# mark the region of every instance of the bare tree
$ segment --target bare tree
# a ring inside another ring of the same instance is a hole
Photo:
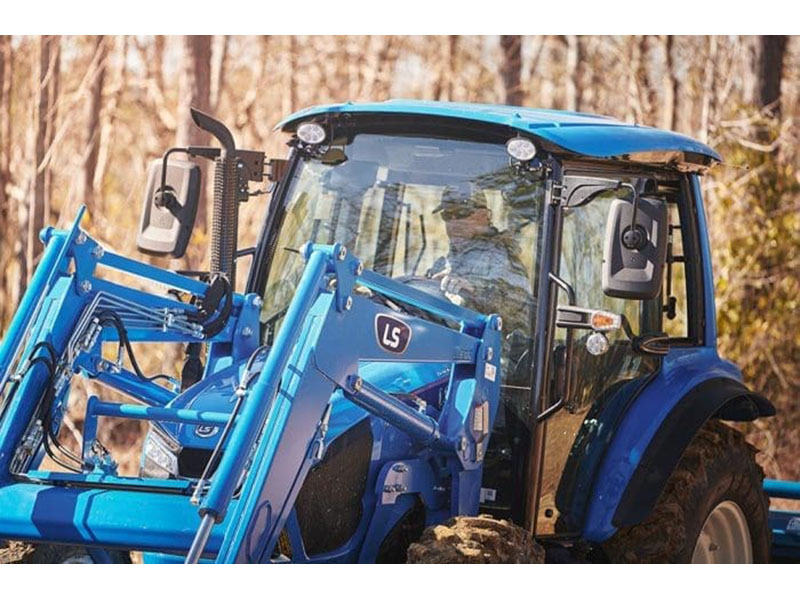
[[[218,112],[225,79],[229,46],[230,36],[226,35],[216,35],[212,56],[211,72],[210,93],[210,104],[212,112]]]
[[[0,40],[0,225],[4,225],[3,231],[8,231],[4,228],[10,211],[8,202],[7,187],[10,182],[11,122],[11,84],[13,77],[13,58],[10,35],[1,35]]]
[[[297,91],[298,48],[296,36],[286,36],[285,43],[285,54],[287,62],[285,69],[285,83],[283,99],[283,113],[287,115],[295,111],[298,106]]]
[[[677,120],[676,103],[678,92],[678,80],[675,71],[674,44],[675,36],[669,35],[661,35],[660,38],[664,61],[662,81],[662,87],[664,91],[664,97],[662,105],[662,110],[661,127],[670,130],[675,130],[677,126]]]
[[[448,101],[452,101],[454,98],[456,65],[459,42],[459,36],[455,35],[450,35],[442,39],[440,44],[441,48],[439,64],[438,75],[434,88],[434,97],[439,100]]]
[[[517,106],[522,105],[524,96],[521,84],[522,54],[522,36],[518,35],[501,35],[500,40],[503,56],[500,70],[503,83],[504,103]]]
[[[716,73],[716,63],[718,52],[718,41],[716,36],[708,36],[707,49],[705,66],[703,78],[700,123],[699,134],[700,140],[707,143],[711,121],[711,115],[714,108],[713,104],[714,100],[714,84]]]
[[[118,65],[112,78],[111,88],[101,114],[101,121],[99,147],[92,188],[96,192],[102,190],[103,180],[108,167],[113,131],[116,123],[117,109],[123,93],[127,86],[127,70],[128,36],[119,36],[116,44],[118,51]],[[109,42],[106,42],[106,64],[109,59],[108,50]]]
[[[182,43],[183,50],[179,82],[179,101],[177,115],[177,125],[176,142],[178,146],[184,146],[195,145],[200,146],[209,144],[209,135],[194,125],[189,108],[194,107],[205,112],[210,111],[210,76],[211,50],[212,36],[205,35],[197,36],[183,36]],[[205,230],[207,209],[206,202],[201,202],[198,210],[196,223],[201,230]]]
[[[582,43],[580,37],[576,35],[567,35],[562,38],[566,51],[566,63],[565,67],[566,71],[565,84],[565,109],[571,111],[581,111],[582,89],[581,80],[583,60],[582,53]]]
[[[45,160],[48,144],[48,129],[52,127],[48,120],[54,115],[55,98],[50,97],[56,86],[52,83],[58,63],[58,53],[59,37],[50,35],[40,37],[37,42],[36,55],[36,67],[33,72],[34,107],[32,115],[32,124],[29,142],[32,149],[32,171],[28,188],[28,200],[19,204],[18,225],[22,243],[20,245],[20,283],[23,288],[27,284],[36,261],[39,247],[38,232],[44,227],[46,216],[49,211],[49,203],[46,171],[49,167]]]
[[[83,158],[77,186],[77,195],[86,205],[91,207],[94,203],[97,191],[94,185],[101,137],[101,114],[108,48],[108,40],[103,36],[94,36],[92,41],[93,55],[91,70],[94,66],[91,83],[89,85],[89,98],[86,104],[85,127],[83,137]]]
[[[783,68],[788,38],[784,35],[760,36],[760,58],[758,67],[759,97],[759,106],[767,108],[771,115],[780,118],[781,112],[781,86],[783,74]]]
[[[53,159],[55,148],[56,129],[58,124],[58,115],[61,79],[61,36],[54,36],[51,52],[51,63],[47,88],[48,100],[45,124],[46,124],[44,145],[45,151],[44,183],[45,189],[45,199],[43,220],[45,224],[50,222],[50,213],[52,206],[52,197],[54,169],[50,165]],[[38,238],[38,228],[36,232]],[[40,243],[36,240],[36,244]]]

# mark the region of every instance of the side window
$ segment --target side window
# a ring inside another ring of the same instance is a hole
[[[687,257],[684,244],[684,233],[681,225],[680,214],[677,203],[672,203],[669,208],[670,241],[667,266],[664,285],[664,311],[663,330],[672,338],[689,338],[689,309],[687,287]]]

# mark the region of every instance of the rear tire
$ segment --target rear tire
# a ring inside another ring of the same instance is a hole
[[[505,520],[496,520],[489,516],[483,515],[478,517],[455,517],[442,524],[427,528],[418,542],[411,545],[408,550],[408,564],[527,564],[544,562],[544,550],[530,536],[527,531]]]
[[[710,421],[698,432],[670,477],[654,510],[644,522],[618,531],[603,547],[611,562],[637,563],[748,562],[764,563],[769,561],[771,534],[768,524],[768,499],[762,488],[764,473],[754,460],[756,450],[745,441],[741,433],[717,421]]]

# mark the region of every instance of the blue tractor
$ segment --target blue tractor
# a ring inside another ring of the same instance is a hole
[[[291,115],[278,126],[288,136],[289,158],[267,160],[262,152],[237,148],[231,131],[208,115],[193,110],[194,123],[218,139],[219,147],[171,148],[150,170],[137,241],[144,253],[180,257],[188,245],[201,191],[199,160],[213,161],[215,179],[209,271],[175,272],[116,254],[81,230],[82,209],[69,230],[43,230],[44,254],[0,348],[0,538],[33,543],[53,560],[78,555],[101,563],[140,550],[146,562],[526,562],[545,561],[758,562],[798,556],[800,517],[772,512],[753,450],[726,421],[750,421],[775,414],[771,403],[742,384],[739,370],[717,354],[713,277],[699,177],[721,159],[714,150],[685,136],[590,115],[503,106],[412,101],[318,106]],[[98,421],[108,416],[149,421],[138,477],[120,476],[113,454],[97,440]],[[237,248],[238,208],[265,178],[271,182],[271,198],[256,247]],[[181,373],[146,374],[136,357],[166,343],[182,350]],[[86,405],[81,448],[69,447],[59,435],[68,406],[79,401]],[[770,494],[799,498],[800,483],[766,482]]]

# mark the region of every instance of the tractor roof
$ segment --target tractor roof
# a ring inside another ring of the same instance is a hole
[[[669,164],[688,170],[701,170],[723,159],[718,153],[708,146],[682,134],[619,121],[609,117],[572,112],[488,104],[458,103],[417,100],[390,100],[385,102],[365,103],[344,103],[314,106],[294,113],[278,124],[276,128],[291,131],[297,123],[304,118],[332,113],[429,115],[438,117],[462,119],[512,127],[540,138],[570,153],[597,158],[632,160],[637,162]]]

